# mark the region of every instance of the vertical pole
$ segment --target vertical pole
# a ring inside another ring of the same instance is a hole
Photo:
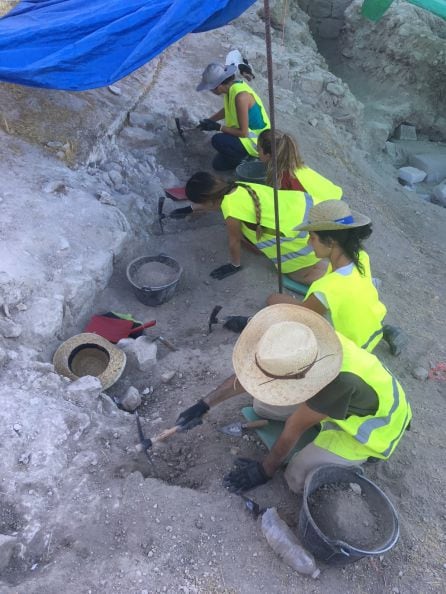
[[[283,288],[281,266],[281,246],[280,242],[279,213],[278,185],[277,180],[277,162],[276,149],[275,118],[274,94],[273,77],[272,53],[271,42],[271,18],[269,0],[264,0],[265,35],[267,63],[269,102],[269,107],[271,127],[271,158],[273,177],[274,203],[276,240],[277,259],[278,287],[279,293],[283,293]]]

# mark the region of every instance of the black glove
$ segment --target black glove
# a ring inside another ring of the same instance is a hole
[[[169,213],[170,218],[179,219],[184,218],[188,215],[193,213],[193,210],[191,206],[185,206],[187,207],[178,208],[173,210]]]
[[[258,461],[246,458],[237,458],[234,463],[235,467],[230,473],[225,476],[223,482],[224,486],[232,492],[240,492],[248,490],[265,483],[271,478],[266,473],[262,464]]]
[[[201,130],[206,131],[220,131],[221,129],[221,124],[215,121],[208,118],[205,119],[201,120],[200,121],[199,126],[198,126]]]
[[[221,280],[231,275],[232,275],[241,270],[241,266],[235,266],[231,263],[228,263],[217,268],[213,270],[210,274],[211,277],[216,279]]]
[[[399,327],[388,325],[383,325],[383,338],[388,344],[392,355],[397,356],[401,354],[402,349],[406,346],[408,341],[407,337]]]
[[[175,424],[181,426],[181,431],[185,431],[189,430],[203,422],[202,419],[203,415],[209,411],[209,405],[201,398],[197,403],[180,413],[179,417],[177,419]]]
[[[246,326],[250,318],[246,316],[228,316],[223,326],[225,328],[237,333],[241,333]]]

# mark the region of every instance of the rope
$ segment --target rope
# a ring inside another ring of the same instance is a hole
[[[277,263],[278,277],[278,287],[279,293],[283,293],[283,288],[281,268],[281,249],[280,245],[279,212],[278,187],[277,178],[277,163],[276,140],[275,115],[274,98],[273,73],[271,39],[271,18],[269,0],[264,0],[265,35],[268,79],[269,105],[271,129],[271,157],[274,195],[275,228],[276,234]]]

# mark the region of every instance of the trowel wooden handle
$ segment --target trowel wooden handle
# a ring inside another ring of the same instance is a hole
[[[150,438],[152,445],[152,446],[156,443],[163,441],[167,439],[178,431],[181,427],[182,426],[175,426],[173,427],[165,430],[160,433],[154,437]],[[142,444],[137,444],[135,447],[136,452],[141,452],[145,449],[144,448]]]
[[[269,421],[265,419],[260,419],[262,420],[258,420],[245,423],[242,424],[242,429],[251,429],[260,428],[265,426],[269,424]]]

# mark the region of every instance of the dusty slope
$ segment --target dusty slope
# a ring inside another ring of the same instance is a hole
[[[20,270],[27,289],[15,296],[15,304],[27,303],[30,309],[21,312],[8,296],[14,322],[23,324],[23,337],[3,340],[7,360],[2,379],[2,530],[20,546],[3,578],[2,593],[52,594],[58,592],[224,592],[336,592],[442,592],[444,571],[444,476],[441,471],[444,447],[437,416],[445,401],[442,383],[418,382],[410,376],[414,365],[446,360],[444,296],[445,211],[398,189],[391,164],[356,149],[352,137],[320,112],[324,92],[311,107],[311,93],[302,91],[303,102],[296,100],[296,88],[277,88],[279,122],[297,135],[307,162],[341,185],[353,206],[371,215],[376,229],[369,245],[375,274],[383,280],[382,294],[389,310],[389,319],[405,328],[412,340],[405,354],[395,361],[382,346],[377,352],[404,383],[416,413],[413,427],[390,462],[366,470],[386,490],[400,511],[402,535],[398,547],[382,560],[364,561],[343,570],[326,568],[316,583],[293,574],[276,559],[236,497],[226,494],[220,480],[235,455],[262,456],[257,442],[229,440],[215,433],[215,426],[238,417],[239,402],[230,402],[215,411],[203,427],[177,438],[158,451],[154,468],[130,450],[136,440],[134,421],[91,387],[86,401],[72,393],[45,363],[56,331],[80,330],[89,312],[112,308],[131,311],[141,319],[157,318],[157,332],[172,340],[180,350],[172,354],[160,346],[158,367],[148,376],[132,368],[109,393],[119,395],[130,385],[156,388],[142,409],[148,435],[173,422],[177,412],[208,391],[230,372],[230,355],[235,336],[219,330],[206,337],[206,326],[210,308],[216,303],[224,304],[226,313],[248,313],[261,306],[267,294],[275,287],[274,273],[264,261],[246,253],[243,272],[221,283],[209,280],[208,271],[226,260],[225,232],[218,216],[191,222],[168,222],[165,237],[147,234],[155,207],[161,180],[185,179],[193,170],[209,166],[210,153],[199,134],[191,132],[186,146],[175,133],[172,116],[179,114],[191,122],[213,110],[211,97],[195,95],[196,67],[247,41],[247,33],[228,27],[212,34],[191,37],[166,53],[160,78],[136,110],[150,128],[145,137],[129,126],[109,149],[108,161],[88,170],[68,171],[21,142],[10,144],[11,152],[21,150],[21,162],[4,160],[2,216],[5,232],[17,224],[17,233],[3,237],[2,261],[11,275]],[[159,309],[145,308],[132,296],[124,280],[124,267],[131,257],[147,252],[167,251],[182,263],[186,271],[177,297]],[[260,503],[278,505],[290,523],[295,522],[295,499],[288,494],[281,476],[254,493]],[[48,299],[45,315],[61,302],[59,317],[39,335],[35,328],[36,297]],[[73,193],[43,192],[35,171],[45,171],[45,181],[67,179]],[[107,176],[113,170],[121,173],[128,192],[118,191]],[[94,193],[107,188],[118,208],[96,201]],[[58,252],[52,243],[60,238],[60,220],[69,246]],[[314,47],[293,58],[308,69]],[[161,384],[160,374],[164,369],[178,372],[170,384]],[[250,49],[257,58],[262,49],[261,37],[250,40]],[[266,97],[261,61],[255,87]],[[275,47],[282,66],[289,47]],[[240,20],[252,29],[254,16]],[[37,347],[41,352],[25,351],[21,345]],[[67,302],[79,308],[67,315]],[[113,267],[114,274],[105,290],[94,297],[107,283]]]

